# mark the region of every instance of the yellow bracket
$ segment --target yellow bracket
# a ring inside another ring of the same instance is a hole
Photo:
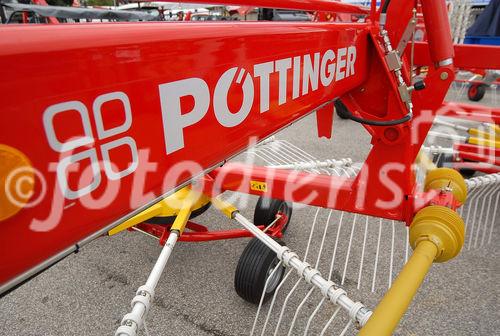
[[[224,201],[218,197],[216,197],[212,199],[212,204],[220,211],[226,216],[231,219],[233,219],[234,215],[238,210],[236,207],[229,203]]]
[[[189,187],[184,187],[172,195],[162,200],[119,225],[109,231],[108,235],[113,235],[146,221],[154,217],[167,217],[176,216],[172,228],[182,233],[192,211],[200,208],[210,202],[210,198],[193,190]],[[183,223],[184,217],[188,211],[186,222]]]
[[[172,226],[171,227],[170,231],[177,231],[179,232],[179,236],[182,235],[182,234],[189,219],[192,211],[192,207],[194,203],[193,197],[189,197],[185,199],[183,206],[176,218]]]

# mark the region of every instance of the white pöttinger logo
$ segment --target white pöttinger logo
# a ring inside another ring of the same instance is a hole
[[[55,151],[62,154],[81,148],[85,148],[94,143],[95,139],[91,128],[90,115],[86,106],[81,101],[69,101],[49,106],[44,112],[43,117],[44,128],[50,147]],[[63,194],[67,199],[76,199],[95,190],[101,184],[101,171],[99,165],[99,156],[96,146],[65,157],[57,163],[57,180]],[[122,92],[113,92],[98,96],[93,103],[92,109],[97,131],[97,139],[102,140],[124,133],[129,130],[132,124],[132,117],[130,101],[126,94]],[[129,136],[125,136],[102,144],[99,148],[106,176],[110,180],[118,180],[134,172],[138,165],[138,154],[135,140]],[[78,113],[84,134],[73,138],[62,143],[57,136],[53,121],[56,115],[75,111]],[[69,166],[84,160],[90,160],[92,176],[92,182],[85,186],[81,186],[76,190],[71,189],[67,180],[67,171]],[[106,129],[103,120],[102,107],[106,102],[117,101],[122,103],[124,122],[120,125]],[[119,171],[112,169],[115,165],[111,162],[109,153],[113,149],[127,145],[132,156],[131,163],[126,169]]]

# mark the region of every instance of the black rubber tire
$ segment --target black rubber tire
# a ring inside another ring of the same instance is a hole
[[[345,105],[339,100],[337,100],[334,102],[336,114],[342,119],[349,119],[349,115],[350,115],[349,111]]]
[[[271,274],[273,269],[278,265],[279,261],[275,253],[257,238],[253,238],[249,242],[241,255],[236,268],[234,282],[235,291],[241,298],[250,303],[257,304],[260,302],[265,285],[267,277]],[[282,266],[276,272],[268,285],[263,303],[265,302],[273,295],[283,276],[286,269]],[[281,245],[285,245],[281,241],[277,240]]]
[[[468,99],[472,101],[480,101],[484,96],[486,91],[486,87],[488,87],[484,84],[478,84],[474,83],[469,86],[468,93]]]
[[[264,225],[266,226],[272,223],[275,219],[278,211],[282,210],[286,213],[288,217],[287,221],[282,230],[283,234],[288,227],[292,214],[292,210],[293,208],[291,203],[280,200],[260,196],[256,205],[254,212],[254,219],[253,223],[256,225]]]

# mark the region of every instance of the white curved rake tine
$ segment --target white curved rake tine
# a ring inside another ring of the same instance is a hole
[[[276,289],[271,301],[270,307],[268,308],[268,312],[263,326],[261,336],[265,336],[265,331],[270,318],[278,292],[280,292],[281,287],[283,286],[288,278],[292,273],[294,269],[290,269],[286,274]]]
[[[296,151],[300,153],[306,157],[308,157],[312,160],[317,160],[317,158],[293,144],[285,140],[283,142],[289,146],[289,147],[294,149]]]
[[[379,223],[379,228],[377,245],[375,259],[374,266],[374,270],[372,280],[372,287],[371,291],[372,293],[375,292],[376,277],[377,273],[378,261],[379,257],[380,245],[382,229],[382,218],[380,218]]]
[[[481,176],[470,179],[466,181],[468,187],[471,192],[471,195],[467,201],[466,206],[462,206],[462,211],[460,211],[461,216],[467,210],[467,214],[465,217],[465,226],[469,241],[468,240],[467,249],[471,248],[474,237],[474,230],[476,230],[476,241],[477,241],[481,224],[484,208],[486,202],[482,202],[479,213],[477,212],[480,200],[489,196],[490,192],[498,191],[500,178],[500,174],[491,174],[489,175]],[[479,215],[479,223],[477,229],[475,226]],[[494,215],[493,221],[494,223],[495,216]],[[477,245],[475,241],[474,246]]]
[[[388,288],[390,288],[392,284],[393,263],[394,255],[394,250],[395,230],[395,222],[393,219],[391,222],[392,228],[391,245],[390,264],[389,269]]]
[[[283,144],[281,148],[284,155],[288,155],[289,158],[293,161],[299,161],[303,160],[308,161],[317,161],[318,159],[312,156],[304,155],[301,153],[293,150],[288,146],[284,145]]]
[[[343,211],[341,211],[340,216],[335,243],[334,248],[331,265],[330,264],[330,269],[329,280],[331,277],[336,256],[340,233],[342,226],[343,221],[345,212]]]
[[[467,214],[465,218],[465,232],[468,232],[473,231],[473,227],[472,230],[469,225],[470,221],[470,217],[472,212],[472,208],[476,201],[476,200],[481,192],[480,190],[473,190],[475,191],[467,201],[468,205],[467,212]]]
[[[490,186],[485,188],[485,190],[489,190],[484,193],[484,194],[481,206],[479,213],[480,218],[479,219],[478,225],[476,230],[476,234],[474,242],[474,248],[478,248],[478,241],[481,230],[481,227],[483,227],[483,233],[485,230],[486,222],[482,220],[483,218],[482,216],[484,212],[486,203],[488,198],[489,200],[489,196],[495,192],[497,188],[495,184],[491,184]],[[472,237],[471,235],[471,239],[472,241]]]
[[[268,148],[263,148],[265,149],[259,150],[259,154],[266,157],[268,162],[275,162],[279,164],[283,164],[289,162],[281,155],[280,155]]]
[[[315,265],[315,268],[318,269],[322,253],[324,246],[325,239],[327,234],[331,217],[333,210],[330,210],[328,216],[325,226],[322,239],[321,242]],[[291,335],[291,333],[295,324],[295,322],[300,311],[303,306],[312,293],[314,289],[314,287],[312,287],[301,302],[296,309],[292,322],[290,326],[288,335]]]
[[[492,243],[491,242],[494,225],[495,223],[498,206],[499,201],[500,197],[500,193],[498,193],[495,201],[495,205],[492,219],[490,229],[488,241],[488,244]]]
[[[291,296],[295,291],[301,282],[303,280],[299,278],[286,297],[283,303],[282,309],[281,309],[280,313],[275,330],[273,335],[276,336],[277,334],[283,318],[284,312],[288,303],[288,302],[291,297]]]
[[[262,328],[262,332],[261,335],[264,336],[265,331],[269,322],[270,316],[274,307],[275,302],[276,298],[282,287],[286,281],[293,271],[293,269],[290,269],[281,281],[274,292],[268,312],[266,316],[266,319]],[[317,217],[320,210],[319,207],[316,211],[313,222],[314,227],[317,220]],[[308,248],[307,246],[306,251],[306,253],[303,261],[307,260]],[[260,311],[261,304],[259,305],[259,309]],[[300,280],[296,283],[300,283]]]
[[[493,226],[495,222],[496,216],[496,209],[498,205],[498,199],[500,195],[500,181],[500,174],[498,174],[493,178],[495,179],[493,185],[492,191],[488,197],[488,203],[485,217],[484,218],[484,225],[483,234],[481,240],[480,247],[483,247],[487,231],[488,231],[489,226],[488,218],[489,220],[490,211],[492,207],[492,201],[494,197],[495,194],[497,194],[496,200],[494,204],[494,210],[490,231],[493,229]],[[483,204],[483,206],[486,202],[486,200]]]
[[[335,319],[338,314],[340,310],[340,307],[338,307],[334,312],[322,330],[320,336],[323,336],[328,328]]]
[[[282,320],[286,307],[291,296],[295,291],[299,285],[302,281],[300,277],[287,295],[283,303],[275,330],[274,335],[277,335],[278,330]],[[318,208],[316,212],[310,232],[308,241],[304,255],[304,262],[305,260],[306,262],[309,251],[311,244],[312,238],[315,228],[317,221],[317,217],[320,210],[320,208]]]
[[[324,298],[322,298],[317,306],[310,316],[307,322],[303,335],[306,336],[308,333],[312,321],[316,315],[319,311],[326,299]],[[340,309],[339,307],[338,309]]]
[[[307,293],[304,298],[298,306],[295,312],[293,317],[292,322],[289,329],[288,336],[291,336],[292,334],[293,328],[294,328],[297,317],[301,309],[314,290],[316,288],[312,287]]]
[[[349,328],[352,324],[352,320],[350,318],[349,320],[345,327],[339,336],[344,336]]]
[[[281,260],[276,267],[273,270],[266,280],[261,297],[254,321],[250,335],[253,335],[256,327],[257,322],[260,312],[264,299],[269,282],[273,277],[279,268],[283,266],[283,264]]]
[[[478,206],[481,199],[486,193],[489,189],[486,187],[480,190],[477,194],[474,204],[474,208],[472,214],[472,219],[468,236],[468,244],[467,249],[470,250],[471,248],[474,237],[475,230],[479,229],[476,227]]]
[[[333,254],[331,260],[328,277],[327,279],[330,281],[333,273],[334,265],[337,249],[340,232],[342,225],[344,213],[343,210],[340,214],[339,225],[337,230],[335,244]],[[326,299],[322,297],[322,299],[319,303],[316,308],[313,312],[308,320],[304,333],[304,335],[307,335],[310,325],[320,308],[324,303]],[[330,323],[331,323],[337,314],[340,309],[340,306],[336,311],[331,319]],[[329,324],[326,325],[329,326]],[[324,330],[322,333],[323,334]]]
[[[409,226],[405,226],[406,235],[405,244],[405,255],[404,264],[406,264],[408,260],[409,252]]]
[[[366,217],[365,223],[365,227],[363,239],[363,244],[361,256],[359,271],[358,278],[357,288],[359,291],[361,284],[362,274],[364,259],[366,243],[367,239],[368,227],[369,222],[369,218],[368,216],[364,216]]]
[[[350,237],[348,247],[346,258],[344,265],[343,273],[341,281],[341,285],[344,285],[345,278],[350,255],[351,248],[352,244],[353,236],[356,225],[357,218],[358,214],[354,214]]]

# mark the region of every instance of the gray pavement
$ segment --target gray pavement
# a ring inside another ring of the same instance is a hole
[[[66,259],[0,300],[0,335],[45,335],[112,335],[122,317],[130,308],[130,301],[138,287],[144,283],[160,251],[158,244],[150,238],[137,233],[128,232],[109,238],[101,238],[83,248],[81,252]],[[177,245],[156,292],[155,302],[146,321],[149,335],[206,335],[227,336],[248,334],[257,308],[241,300],[233,290],[234,271],[239,257],[248,239],[201,243],[181,243]],[[499,270],[498,229],[494,229],[493,244],[481,249],[465,251],[451,262],[434,266],[395,334],[405,335],[497,335],[500,329],[499,314]],[[333,140],[315,139],[315,119],[310,116],[281,132],[277,138],[288,140],[321,159],[350,157],[355,161],[362,161],[369,150],[369,137],[360,125],[348,121],[335,119]],[[311,208],[295,209],[285,240],[292,247],[303,253],[305,236],[309,229],[315,209]],[[376,293],[370,293],[371,278],[366,279],[359,292],[353,283],[358,274],[353,266],[348,272],[345,287],[373,307],[387,286],[388,273],[380,267]],[[229,228],[236,225],[211,209],[197,220],[215,229]],[[387,254],[390,249],[390,239],[383,238],[380,250]],[[370,237],[375,236],[376,220],[370,222]],[[254,202],[242,211],[251,218]],[[366,251],[371,266],[373,258],[373,249]],[[398,223],[397,238],[404,234]],[[300,315],[298,323],[303,323],[308,317]],[[356,231],[355,246],[359,243],[358,233],[363,231]],[[340,268],[335,270],[335,278],[342,272]],[[353,254],[352,259],[359,259],[359,254]],[[397,242],[397,252],[403,248]],[[328,240],[329,249],[334,241]],[[324,220],[325,211],[319,216]],[[340,246],[345,251],[345,242]],[[372,242],[366,248],[373,248]]]

